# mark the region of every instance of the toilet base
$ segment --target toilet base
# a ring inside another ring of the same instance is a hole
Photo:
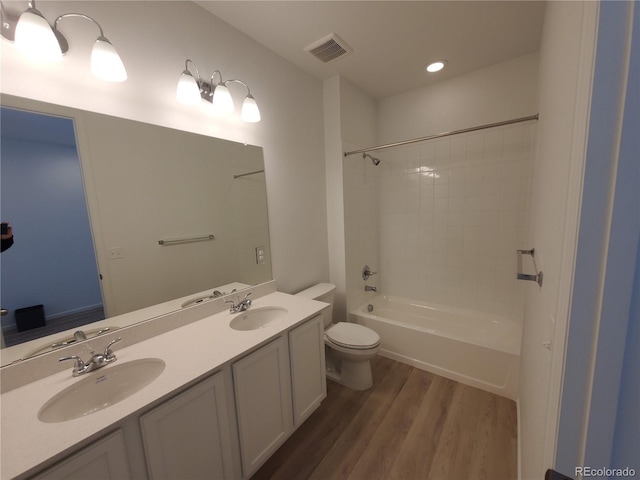
[[[356,362],[335,358],[327,354],[326,363],[326,377],[344,386],[359,391],[369,390],[373,386],[373,382],[370,363],[369,360]]]

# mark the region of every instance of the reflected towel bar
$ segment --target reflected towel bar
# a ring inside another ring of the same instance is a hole
[[[242,174],[233,175],[233,178],[236,179],[242,177],[256,174],[265,172],[263,171],[265,170],[258,170],[254,171]]]
[[[196,242],[212,240],[216,237],[212,233],[211,235],[192,237],[188,237],[177,239],[166,240],[162,239],[158,241],[158,244],[164,246],[180,244]]]
[[[535,260],[535,249],[531,248],[533,249],[527,250],[517,250],[517,279],[521,280],[525,280],[534,281],[538,283],[541,288],[543,280],[543,271],[538,271]],[[522,255],[529,255],[532,257],[534,268],[537,273],[535,274],[526,274],[522,273]]]

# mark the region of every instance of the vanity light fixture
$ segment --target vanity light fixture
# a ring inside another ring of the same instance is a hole
[[[32,60],[43,63],[60,62],[69,48],[68,42],[58,29],[58,25],[62,19],[73,17],[82,18],[93,22],[98,28],[100,33],[93,45],[90,64],[93,75],[103,80],[113,82],[121,82],[127,79],[126,69],[119,55],[109,40],[105,37],[101,25],[94,19],[85,14],[77,13],[69,13],[58,16],[52,26],[35,6],[35,0],[29,2],[27,10],[20,15],[15,26],[15,34],[13,35],[14,30],[10,24],[11,17],[2,9],[2,36],[10,41],[14,41],[17,48],[26,56]]]
[[[254,97],[253,97],[247,84],[239,79],[223,80],[220,70],[215,70],[212,75],[209,83],[201,79],[198,68],[192,60],[188,59],[185,62],[185,68],[180,76],[177,87],[176,94],[176,98],[181,104],[188,105],[195,105],[199,103],[203,100],[211,104],[215,112],[225,114],[232,113],[235,109],[233,101],[228,85],[234,83],[240,84],[246,88],[247,94],[243,102],[241,113],[242,120],[249,123],[255,123],[261,120],[260,112]],[[190,68],[191,64],[195,72],[195,77]],[[219,80],[215,82],[216,74]]]

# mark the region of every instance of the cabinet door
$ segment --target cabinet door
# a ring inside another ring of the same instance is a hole
[[[219,479],[233,477],[232,455],[230,451],[232,443],[230,436],[223,373],[218,373],[174,397],[140,417],[140,422],[148,469],[150,479],[195,479]]]
[[[117,430],[67,458],[56,465],[32,478],[39,480],[127,480],[131,478],[123,435],[121,431]]]
[[[281,337],[240,360],[233,365],[233,370],[242,464],[243,477],[247,478],[256,471],[285,440],[292,430],[292,418],[289,362],[286,338]]]
[[[324,342],[324,326],[321,314],[289,332],[289,341],[291,368],[294,423],[297,428],[320,404],[326,395],[325,355]]]

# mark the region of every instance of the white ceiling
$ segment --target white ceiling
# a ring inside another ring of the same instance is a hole
[[[384,98],[533,52],[539,49],[544,13],[544,2],[532,1],[235,1],[196,1],[199,5],[315,77],[323,80],[339,73],[375,98]],[[332,33],[336,33],[353,48],[352,52],[328,63],[322,63],[303,50],[309,45]],[[422,69],[426,64],[436,59],[447,59],[448,67],[437,74],[428,74]]]

